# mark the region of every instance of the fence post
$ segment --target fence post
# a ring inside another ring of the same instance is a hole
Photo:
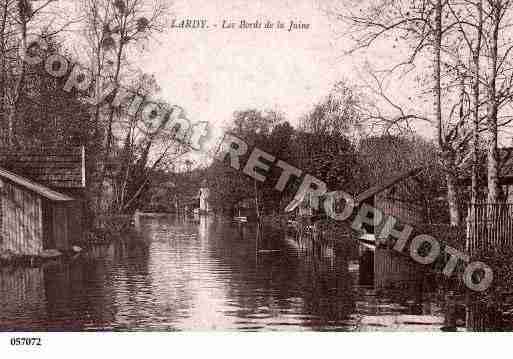
[[[470,252],[470,247],[471,229],[472,213],[472,209],[474,206],[473,202],[472,204],[471,202],[470,205],[467,211],[466,231],[466,240],[465,247],[467,252]]]

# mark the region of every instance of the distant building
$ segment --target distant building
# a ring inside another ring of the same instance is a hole
[[[417,224],[426,222],[428,209],[421,201],[423,189],[419,182],[415,180],[415,177],[422,172],[423,168],[417,168],[387,177],[384,180],[361,193],[356,197],[355,202],[359,205],[366,203],[379,210],[386,216],[394,216],[400,223]]]
[[[413,225],[427,223],[429,208],[422,202],[423,194],[423,189],[420,181],[416,178],[425,168],[419,167],[386,177],[380,182],[358,195],[355,200],[358,206],[367,204],[380,211],[385,216],[393,216],[401,225],[408,224]],[[420,264],[413,262],[410,258],[391,249],[377,245],[371,259],[375,288],[382,288],[402,286],[419,280],[424,276],[425,268]],[[381,228],[377,222],[373,229],[375,233],[371,232],[376,244],[385,238],[380,238]]]

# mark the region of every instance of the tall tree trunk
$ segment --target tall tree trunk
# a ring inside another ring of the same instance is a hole
[[[4,142],[7,138],[5,135],[5,126],[6,124],[5,109],[7,101],[6,100],[7,73],[6,62],[7,55],[6,50],[6,33],[7,25],[8,9],[9,1],[5,0],[2,9],[2,17],[0,31],[0,60],[1,64],[0,73],[0,113],[2,113],[1,132],[2,138],[0,138],[3,146]]]
[[[441,93],[441,56],[442,34],[442,0],[436,0],[434,7],[435,12],[433,49],[434,53],[434,85],[433,89],[434,95],[434,111],[437,130],[438,143],[442,154],[442,159],[446,168],[447,194],[447,198],[449,209],[451,225],[456,226],[460,224],[460,219],[456,186],[456,179],[453,171],[454,167],[451,150],[445,142],[443,134],[442,116]]]
[[[131,125],[125,141],[124,157],[123,160],[125,161],[124,165],[126,166],[125,171],[124,177],[120,186],[121,188],[120,198],[118,204],[118,211],[121,212],[122,207],[125,200],[125,195],[129,180],[129,176],[131,172],[134,150],[135,152],[133,141],[132,134],[135,129]]]
[[[477,4],[477,15],[478,19],[476,38],[476,47],[472,52],[474,69],[473,86],[473,137],[472,160],[471,192],[471,203],[476,203],[478,199],[478,192],[479,188],[478,179],[479,149],[479,114],[480,92],[479,84],[480,78],[480,60],[483,24],[483,1],[481,0]]]
[[[446,174],[447,190],[447,199],[449,208],[450,224],[453,226],[460,226],[460,212],[458,204],[457,180],[455,176],[451,171]]]
[[[99,189],[98,196],[101,197],[103,190],[103,185],[106,177],[107,163],[109,159],[111,153],[113,138],[113,124],[115,111],[115,107],[113,103],[109,103],[109,110],[107,122],[107,128],[106,141],[102,164],[99,179]],[[116,92],[120,91],[119,80],[121,65],[122,55],[123,57],[124,44],[123,39],[125,35],[125,31],[124,27],[120,33],[121,40],[118,45],[118,49],[116,55],[116,67],[114,76],[113,81],[116,88]]]
[[[445,145],[443,137],[442,119],[441,100],[441,47],[442,35],[441,31],[442,23],[442,15],[441,17],[442,7],[441,0],[435,2],[435,13],[434,36],[434,42],[433,46],[434,56],[434,85],[433,89],[434,93],[434,112],[437,129],[437,133],[439,146],[443,152],[445,149]]]
[[[487,155],[488,159],[488,203],[497,203],[499,194],[498,181],[498,155],[497,151],[498,131],[497,123],[498,103],[496,93],[496,89],[498,54],[498,35],[501,16],[501,5],[498,0],[497,2],[492,2],[492,30],[490,42],[490,78],[488,86],[488,101],[487,116],[489,135],[489,142]]]
[[[14,86],[8,111],[8,143],[10,147],[13,147],[15,143],[15,131],[17,112],[19,102],[25,78],[26,67],[24,59],[20,58],[20,72]],[[24,0],[18,0],[18,9],[20,33],[21,38],[20,45],[25,52],[27,49],[27,20],[28,22]]]

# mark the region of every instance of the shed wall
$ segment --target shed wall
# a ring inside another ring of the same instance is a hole
[[[8,181],[3,181],[3,188],[1,188],[1,195],[2,199],[1,204],[2,219],[1,224],[1,238],[0,249],[7,250],[19,255],[38,255],[43,248],[42,208],[42,202],[40,197],[32,192],[23,189]]]
[[[80,243],[82,235],[82,219],[81,202],[77,201],[69,202],[55,202],[44,200],[43,205],[43,219],[44,249],[50,249],[69,250],[72,244]]]

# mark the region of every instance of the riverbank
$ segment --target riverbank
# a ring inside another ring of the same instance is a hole
[[[84,251],[82,247],[77,246],[73,246],[70,250],[65,251],[61,251],[56,249],[48,249],[43,251],[36,255],[19,255],[15,253],[8,251],[0,251],[0,267],[15,266],[28,266],[32,267],[41,265],[46,262],[63,259],[70,259],[78,255]]]

